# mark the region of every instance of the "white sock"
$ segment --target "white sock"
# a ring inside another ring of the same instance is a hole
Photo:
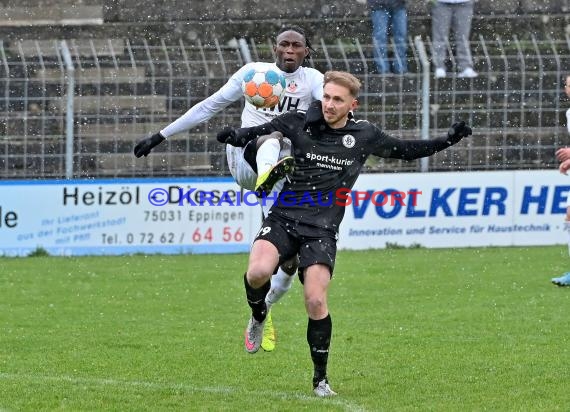
[[[280,150],[281,150],[279,141],[275,138],[271,138],[266,141],[257,149],[256,160],[257,165],[258,175],[259,176],[266,172],[278,162]]]
[[[271,306],[279,301],[286,293],[290,288],[295,275],[289,275],[280,268],[279,268],[276,274],[273,275],[271,279],[271,288],[267,295],[265,300],[267,306],[267,310],[269,310]]]

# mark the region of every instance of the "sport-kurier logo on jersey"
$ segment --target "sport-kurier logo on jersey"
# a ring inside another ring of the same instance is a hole
[[[297,85],[295,81],[293,80],[291,81],[290,81],[287,87],[287,90],[291,92],[295,92],[297,88]]]
[[[347,148],[352,148],[355,144],[355,139],[353,135],[347,134],[348,135],[344,135],[342,139],[342,144]]]
[[[315,161],[316,166],[329,169],[338,170],[343,170],[345,167],[350,166],[354,163],[354,159],[340,158],[333,155],[320,154],[314,153],[306,153],[306,158],[311,161]]]

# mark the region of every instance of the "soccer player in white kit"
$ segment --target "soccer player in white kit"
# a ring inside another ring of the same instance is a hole
[[[303,29],[297,26],[288,26],[282,28],[277,35],[274,47],[275,63],[248,63],[233,74],[226,84],[216,92],[204,100],[190,108],[186,113],[157,133],[138,142],[134,149],[135,157],[147,156],[153,148],[169,137],[188,130],[209,119],[243,96],[242,87],[243,76],[254,66],[264,64],[276,71],[282,73],[286,81],[286,90],[279,103],[273,108],[257,108],[246,101],[241,118],[241,127],[251,127],[266,123],[282,113],[297,109],[306,110],[312,101],[321,99],[323,95],[323,74],[315,69],[302,66],[312,49]],[[244,148],[225,145],[229,169],[236,182],[242,187],[249,190],[270,189],[274,182],[268,185],[265,179],[283,178],[283,172],[290,170],[292,157],[286,155],[287,139],[278,139],[273,135],[268,135],[251,142]],[[271,306],[275,303],[288,291],[297,268],[297,261],[295,259],[282,265],[271,279],[271,289],[266,298],[268,314]],[[272,351],[275,346],[275,331],[269,314],[265,326],[262,348],[267,351]],[[260,202],[265,217],[271,206],[270,202]],[[273,186],[273,191],[279,191],[284,183],[282,179]]]

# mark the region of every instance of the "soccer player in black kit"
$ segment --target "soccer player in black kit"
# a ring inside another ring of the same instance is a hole
[[[218,141],[240,147],[254,138],[274,132],[280,132],[291,140],[294,149],[295,167],[257,235],[250,252],[248,268],[244,278],[247,301],[253,312],[245,332],[245,349],[254,354],[260,347],[266,314],[265,297],[270,288],[270,278],[279,264],[297,254],[300,259],[299,276],[303,284],[306,310],[308,315],[307,340],[314,367],[313,390],[317,396],[324,397],[336,395],[329,385],[327,374],[327,363],[332,331],[332,323],[327,304],[327,290],[334,269],[338,229],[344,215],[348,191],[352,188],[368,156],[409,160],[426,157],[453,145],[473,132],[464,122],[453,123],[446,137],[428,140],[403,140],[389,136],[368,121],[355,119],[351,114],[357,106],[357,98],[361,84],[351,73],[336,71],[325,72],[323,99],[312,104],[307,111],[297,111],[284,114],[263,125],[249,128],[232,129],[228,128],[218,133]]]

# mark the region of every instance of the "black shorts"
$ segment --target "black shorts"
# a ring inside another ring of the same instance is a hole
[[[243,156],[244,156],[244,160],[249,164],[252,169],[256,174],[258,173],[257,168],[256,156],[257,152],[257,141],[258,137],[253,140],[249,142],[246,144]]]
[[[303,280],[302,275],[306,267],[316,264],[323,264],[328,266],[332,275],[334,268],[336,253],[337,233],[317,226],[301,223],[297,223],[293,221],[282,217],[271,212],[264,222],[255,239],[262,239],[271,242],[277,249],[279,253],[279,265],[292,257],[298,254],[300,262],[299,267],[300,280]]]

